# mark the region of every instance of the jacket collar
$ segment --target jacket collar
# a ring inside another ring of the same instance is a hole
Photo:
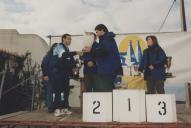
[[[68,50],[69,51],[68,45],[67,47],[64,43],[64,42],[59,43],[64,47],[64,49]]]

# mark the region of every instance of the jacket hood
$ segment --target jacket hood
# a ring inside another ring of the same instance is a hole
[[[116,34],[112,32],[108,32],[106,33],[102,36],[99,38],[106,38],[104,37],[114,38]]]
[[[109,32],[105,35],[108,37],[112,37],[112,38],[116,36],[116,34],[112,32]]]

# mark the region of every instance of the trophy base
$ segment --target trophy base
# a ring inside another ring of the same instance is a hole
[[[165,77],[168,78],[173,78],[176,77],[172,75],[172,73],[166,73]]]

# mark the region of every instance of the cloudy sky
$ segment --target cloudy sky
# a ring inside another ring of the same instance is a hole
[[[77,34],[82,34],[86,31],[90,31],[94,30],[95,25],[101,23],[106,24],[111,31],[118,33],[153,32],[157,32],[165,16],[173,1],[174,0],[0,0],[0,29],[17,29],[21,33],[33,33],[38,34],[45,39],[45,36],[50,34],[54,35],[66,33]],[[177,0],[162,30],[163,31],[180,31],[180,19],[179,0]],[[191,0],[185,0],[187,22],[188,30],[191,31]]]

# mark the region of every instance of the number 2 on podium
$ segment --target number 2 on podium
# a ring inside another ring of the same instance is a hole
[[[100,101],[93,101],[93,105],[96,107],[93,108],[93,114],[100,114],[100,112],[96,111],[100,106]],[[95,106],[95,105],[96,105],[97,106]]]

